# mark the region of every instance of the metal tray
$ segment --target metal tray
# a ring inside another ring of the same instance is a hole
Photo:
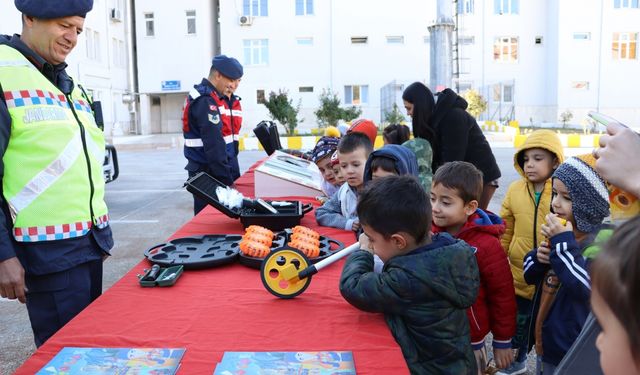
[[[308,259],[313,264],[314,264],[326,258],[336,252],[344,248],[344,244],[337,240],[324,236],[320,236],[320,256]],[[290,229],[285,231],[277,232],[271,246],[271,251],[287,246],[291,233]],[[238,258],[239,263],[252,268],[260,269],[264,258],[259,258],[247,256],[240,252]]]
[[[214,267],[232,263],[235,261],[239,253],[238,245],[243,236],[239,235],[230,235],[219,234],[213,235],[194,236],[174,239],[166,243],[156,245],[145,251],[143,255],[153,263],[163,266],[168,266],[183,265],[185,269],[200,269]]]

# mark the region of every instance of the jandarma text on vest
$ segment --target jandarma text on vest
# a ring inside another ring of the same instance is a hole
[[[25,110],[25,114],[23,118],[23,123],[30,123],[46,121],[61,121],[68,120],[65,111],[61,108],[48,107],[46,108],[30,108]]]

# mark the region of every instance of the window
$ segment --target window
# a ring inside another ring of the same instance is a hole
[[[101,61],[101,55],[100,36],[99,32],[86,27],[84,32],[86,36],[87,58],[90,60]]]
[[[496,37],[494,44],[494,61],[505,62],[517,62],[518,58],[518,37]]]
[[[113,59],[112,64],[115,66],[120,66],[120,55],[119,57],[120,52],[118,44],[118,40],[116,38],[112,38],[112,55]]]
[[[457,3],[457,10],[458,14],[473,14],[474,12],[474,0],[458,0]]]
[[[125,49],[124,41],[120,40],[116,38],[112,38],[112,57],[113,61],[112,62],[113,66],[122,68],[126,68],[127,52]]]
[[[404,44],[404,36],[387,36],[386,39],[387,44]]]
[[[262,104],[266,102],[265,91],[264,89],[260,89],[256,90],[256,96],[257,104]]]
[[[475,40],[474,36],[459,36],[458,39],[458,44],[461,45],[469,45],[474,44]]]
[[[297,45],[309,46],[313,45],[313,38],[311,37],[299,37],[301,38],[296,38],[296,41]]]
[[[265,17],[268,16],[268,0],[243,0],[243,15],[248,16],[261,16]]]
[[[122,67],[126,67],[127,65],[127,52],[125,48],[125,44],[124,41],[120,40],[118,42],[119,54],[120,66]]]
[[[513,101],[513,86],[511,85],[504,85],[502,86],[503,92],[503,96],[502,94],[503,102],[508,103],[512,103]]]
[[[458,61],[459,63],[459,69],[458,73],[461,74],[470,74],[470,71],[472,66],[472,62],[471,58],[467,57],[459,57]]]
[[[614,8],[639,8],[639,0],[614,0]]]
[[[469,90],[471,90],[473,86],[471,82],[464,82],[460,81],[459,83],[458,81],[458,93],[464,93]]]
[[[101,45],[100,36],[99,32],[94,30],[93,32],[94,34],[94,59],[97,61],[101,61],[101,52],[102,50]]]
[[[151,37],[155,35],[154,19],[154,13],[146,13],[144,14],[145,24],[145,35],[149,37]]]
[[[368,85],[353,85],[351,86],[345,86],[345,104],[350,105],[359,105],[368,104]]]
[[[86,40],[86,55],[88,59],[92,59],[93,58],[94,50],[93,33],[92,29],[88,28],[84,28],[84,33]]]
[[[507,14],[519,14],[519,0],[494,0],[494,14],[500,15]]]
[[[268,57],[268,39],[255,39],[251,40],[243,40],[244,58],[244,65],[250,66],[253,65],[267,65],[269,60]]]
[[[576,40],[582,41],[583,40],[590,40],[590,33],[588,32],[575,32],[577,33],[573,33],[573,39]]]
[[[302,93],[313,93],[314,89],[313,86],[302,86],[300,87],[299,88],[299,92]]]
[[[190,35],[195,35],[196,33],[196,11],[194,10],[189,10],[184,13],[186,13],[187,27],[187,34]]]
[[[536,36],[534,40],[535,45],[542,45],[543,41],[543,37],[541,36]]]
[[[351,37],[351,43],[354,44],[367,44],[368,40],[368,37],[364,36],[365,37]]]
[[[613,33],[613,37],[612,48],[613,59],[636,59],[637,33]]]
[[[295,9],[296,15],[313,15],[314,13],[313,4],[313,0],[295,0]]]
[[[501,102],[506,103],[513,103],[513,93],[514,89],[512,84],[494,84],[493,87],[493,91],[492,100],[497,103]]]

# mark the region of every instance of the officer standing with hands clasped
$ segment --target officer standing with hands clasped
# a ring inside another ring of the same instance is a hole
[[[102,291],[102,260],[114,246],[104,196],[105,185],[102,169],[105,146],[103,133],[97,126],[87,97],[65,72],[67,55],[73,50],[83,29],[85,15],[92,9],[93,0],[15,0],[15,6],[22,14],[22,35],[0,35],[0,227],[0,296],[26,303],[37,347],[41,345],[51,336],[100,295]]]
[[[186,168],[190,178],[199,172],[204,171],[226,185],[231,186],[240,175],[237,156],[239,144],[238,137],[242,122],[242,113],[239,96],[234,95],[243,74],[243,67],[235,58],[219,55],[213,59],[208,78],[203,78],[200,84],[195,85],[186,99],[183,111],[183,134],[185,139],[184,154],[188,162]],[[206,206],[205,202],[194,196],[194,216]]]

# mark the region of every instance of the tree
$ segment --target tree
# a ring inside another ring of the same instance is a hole
[[[487,101],[483,97],[483,96],[473,89],[465,91],[462,95],[468,103],[467,112],[473,116],[474,118],[478,118],[487,108]]]
[[[346,122],[348,122],[359,117],[362,113],[361,109],[355,106],[351,106],[342,110],[342,119]]]
[[[393,106],[392,111],[388,112],[385,112],[384,117],[384,122],[388,124],[400,124],[406,122],[406,118],[405,117],[401,112],[398,106],[394,102]]]
[[[292,104],[292,99],[288,99],[288,90],[279,89],[278,93],[271,91],[268,98],[263,103],[268,110],[271,118],[274,120],[279,122],[285,129],[288,135],[294,135],[298,122],[297,116],[300,108],[300,102],[295,108]]]
[[[566,128],[567,123],[573,118],[573,113],[568,109],[566,110],[560,114],[560,119],[559,119],[562,123],[563,124],[563,128]]]
[[[331,92],[328,90],[323,90],[322,94],[319,96],[320,106],[314,113],[316,116],[321,127],[332,126],[337,125],[338,121],[341,120],[349,121],[354,119],[361,115],[362,110],[354,106],[344,109],[340,107],[340,100],[336,94]]]

